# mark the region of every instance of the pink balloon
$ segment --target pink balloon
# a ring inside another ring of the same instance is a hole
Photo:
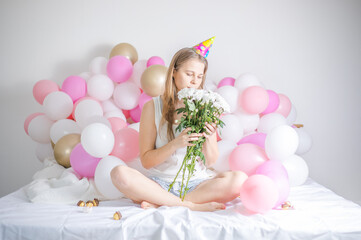
[[[147,67],[151,66],[152,65],[161,65],[165,66],[165,64],[162,58],[161,58],[157,56],[152,56],[154,57],[149,58],[147,62]]]
[[[127,123],[122,119],[117,117],[112,117],[108,118],[108,120],[110,122],[112,129],[113,133],[115,133],[119,130],[123,128],[127,127]]]
[[[240,193],[240,198],[244,206],[249,210],[253,212],[260,213],[265,213],[273,208],[278,198],[278,191],[276,185],[272,179],[266,176],[256,174],[246,179],[242,186]]]
[[[267,107],[262,113],[262,114],[266,114],[274,112],[279,107],[280,101],[279,97],[277,93],[271,90],[267,90],[267,91],[269,98],[269,102]]]
[[[27,135],[29,135],[28,132],[28,127],[31,121],[31,120],[40,115],[44,115],[44,113],[38,112],[34,113],[33,113],[28,116],[24,122],[24,129]]]
[[[43,102],[46,96],[50,93],[55,91],[59,91],[59,86],[54,82],[50,80],[41,80],[37,82],[36,83],[33,88],[33,95],[35,99],[38,103],[43,104]]]
[[[135,122],[140,122],[141,114],[141,110],[139,106],[139,105],[135,108],[130,110],[130,115],[131,119]]]
[[[87,92],[87,85],[86,80],[78,76],[69,76],[69,77],[65,79],[62,85],[62,91],[68,94],[75,103],[78,99],[79,99],[85,96]]]
[[[237,143],[237,145],[248,143],[254,144],[260,147],[265,148],[265,144],[266,134],[264,133],[255,133],[244,137],[240,140]]]
[[[85,151],[81,144],[82,143],[78,143],[73,149],[70,155],[70,163],[75,172],[77,172],[80,176],[85,177],[93,177],[97,166],[101,158],[97,158],[90,155]]]
[[[123,56],[119,55],[113,57],[108,61],[107,68],[107,72],[110,79],[117,83],[121,83],[127,81],[131,76],[133,72],[133,66],[131,61],[127,58]]]
[[[217,88],[218,88],[229,85],[232,86],[234,86],[235,80],[235,79],[231,77],[227,77],[225,78],[224,78],[218,83]]]
[[[279,105],[275,112],[278,113],[282,114],[283,116],[287,118],[291,110],[292,106],[292,104],[290,100],[286,95],[282,94],[278,94],[280,101]]]
[[[232,151],[229,157],[230,170],[235,171],[241,171],[245,172],[248,176],[251,176],[256,171],[257,167],[263,163],[268,159],[264,149],[254,144],[249,143],[245,143],[238,146]]]
[[[256,86],[253,86],[246,88],[242,93],[240,97],[240,104],[243,109],[248,113],[251,114],[258,114],[262,112],[267,108],[269,101],[269,97],[267,91],[262,87]]]
[[[152,99],[152,97],[148,95],[144,92],[140,95],[139,100],[139,106],[141,110],[142,110],[145,103]]]
[[[125,162],[129,162],[139,155],[139,133],[135,130],[131,128],[122,128],[114,134],[115,136],[115,140],[114,147],[112,151],[111,155],[115,156],[119,158]]]
[[[269,177],[273,180],[277,187],[279,195],[279,197],[274,207],[278,207],[281,204],[286,201],[289,195],[290,189],[290,185],[287,171],[280,161],[273,160],[269,160],[260,165],[257,169],[255,173],[255,174],[259,174],[264,175]]]

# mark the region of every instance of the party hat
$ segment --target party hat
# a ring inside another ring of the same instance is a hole
[[[199,54],[205,58],[207,58],[208,54],[209,54],[209,50],[211,47],[214,41],[215,37],[213,37],[196,45],[192,48],[196,51],[195,52]]]

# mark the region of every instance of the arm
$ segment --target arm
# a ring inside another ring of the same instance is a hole
[[[155,144],[157,135],[157,131],[155,121],[154,108],[154,104],[153,100],[147,102],[144,106],[141,114],[139,135],[140,153],[140,159],[142,164],[144,168],[148,169],[153,167],[162,163],[167,159],[179,148],[186,146],[190,146],[195,145],[188,142],[197,140],[202,134],[192,134],[188,135],[187,133],[190,129],[189,128],[182,131],[182,132],[179,136],[158,149],[155,148]]]
[[[217,142],[216,127],[215,123],[211,124],[206,123],[206,131],[204,134],[205,138],[206,136],[206,141],[205,141],[203,146],[202,153],[204,154],[206,161],[206,166],[208,167],[212,165],[217,161],[219,154]],[[208,132],[208,134],[205,133]]]
[[[141,162],[144,168],[148,169],[153,167],[163,162],[176,150],[172,144],[167,144],[162,147],[158,149],[155,149],[155,145],[157,133],[155,122],[154,108],[154,104],[153,100],[147,102],[144,106],[141,114],[139,136],[140,152],[140,156]]]

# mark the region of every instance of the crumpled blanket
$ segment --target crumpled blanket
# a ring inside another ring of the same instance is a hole
[[[34,174],[32,182],[24,187],[25,192],[28,198],[31,202],[38,203],[68,204],[76,203],[80,200],[87,201],[96,198],[100,200],[106,200],[97,189],[94,182],[94,179],[82,178],[71,168],[65,168],[57,163],[54,158],[45,158],[43,164],[43,168]]]

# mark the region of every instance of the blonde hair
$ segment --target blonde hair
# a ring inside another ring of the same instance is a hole
[[[161,127],[166,122],[168,123],[167,130],[167,134],[168,142],[175,138],[173,131],[174,116],[175,110],[175,105],[177,97],[177,91],[181,90],[176,87],[173,76],[174,71],[176,71],[187,61],[191,59],[197,59],[204,64],[204,71],[203,78],[201,83],[200,88],[203,88],[204,82],[206,77],[206,73],[208,68],[208,63],[206,59],[200,55],[195,52],[192,48],[183,48],[176,53],[173,57],[168,69],[166,78],[165,87],[165,91],[161,97],[163,104],[162,114],[162,118],[160,123]]]

